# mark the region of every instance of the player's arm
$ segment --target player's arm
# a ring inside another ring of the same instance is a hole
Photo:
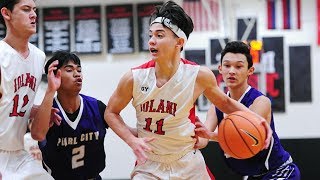
[[[115,91],[110,98],[105,112],[105,119],[110,128],[123,140],[130,146],[136,155],[138,164],[144,163],[147,158],[145,151],[151,151],[151,148],[147,144],[147,142],[152,141],[152,138],[138,138],[133,134],[125,123],[120,115],[120,113],[127,105],[133,97],[133,75],[131,71],[127,72],[121,79]]]
[[[256,98],[249,108],[249,109],[257,114],[258,114],[262,117],[267,120],[267,121],[270,125],[271,117],[271,103],[269,99],[265,96],[258,96],[260,97]]]
[[[259,96],[259,97],[255,99],[251,106],[248,108],[252,111],[264,118],[267,121],[262,121],[262,124],[265,128],[267,133],[267,137],[265,141],[265,144],[264,149],[267,149],[269,146],[271,137],[273,132],[270,126],[271,118],[271,103],[269,99],[265,96]]]
[[[205,121],[203,124],[198,118],[195,124],[196,126],[195,132],[199,139],[195,146],[195,148],[199,149],[203,148],[207,145],[209,140],[216,141],[216,142],[218,141],[216,129],[217,129],[218,121],[216,114],[215,107],[214,105],[211,105],[207,113],[207,116]]]
[[[216,113],[216,109],[214,105],[212,104],[209,109],[207,113],[207,115],[205,123],[204,123],[206,127],[207,127],[210,132],[212,132],[209,137],[210,140],[214,141],[218,142],[217,133],[213,131],[217,130],[218,124],[218,119]]]
[[[211,102],[219,109],[223,112],[228,114],[237,111],[241,110],[242,111],[250,111],[247,107],[229,97],[223,92],[221,90],[218,86],[216,80],[216,79],[213,73],[209,68],[202,66],[199,71],[197,79],[197,82],[198,88],[203,90],[203,93],[208,99]]]
[[[58,70],[56,76],[53,71],[57,69],[58,61],[55,61],[49,66],[48,71],[48,86],[43,100],[41,104],[37,109],[37,111],[31,123],[31,130],[30,128],[32,138],[36,140],[40,141],[44,140],[47,133],[50,127],[52,110],[53,100],[56,90],[60,87],[61,81],[61,72],[62,71]],[[53,109],[53,111],[58,111],[54,109]]]
[[[106,106],[102,101],[98,100],[98,104],[99,110],[101,117],[104,117],[104,113],[106,109]],[[132,134],[134,134],[137,138],[137,129],[135,128],[133,128],[129,126],[127,126]],[[110,127],[109,126],[107,123],[106,119],[105,122],[106,128]]]
[[[104,115],[104,117],[107,123],[112,130],[122,139],[127,143],[131,142],[134,137],[134,136],[130,131],[130,129],[128,128],[120,114],[121,111],[126,107],[133,97],[132,93],[133,89],[133,76],[131,71],[129,71],[122,77],[116,89],[110,98],[106,109]]]
[[[227,114],[229,114],[236,111],[248,111],[252,112],[251,110],[240,103],[227,96],[224,92],[223,93],[217,84],[216,79],[212,71],[207,67],[202,66],[199,71],[197,78],[197,83],[198,89],[203,90],[204,95],[215,105],[218,109]],[[272,134],[272,131],[266,120],[258,114],[256,113],[259,118],[266,129],[267,133],[267,137],[265,143],[265,147],[266,149],[269,145]]]

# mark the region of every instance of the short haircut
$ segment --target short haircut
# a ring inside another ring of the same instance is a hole
[[[158,17],[164,17],[170,19],[172,23],[176,25],[186,34],[187,38],[188,38],[191,33],[192,32],[194,27],[192,19],[191,19],[179,5],[172,1],[168,1],[164,3],[164,4],[156,6],[155,9],[155,10],[151,15],[150,19],[150,23]]]
[[[14,6],[20,2],[20,0],[0,0],[0,10],[4,7],[10,10],[11,11],[13,10]],[[0,14],[0,23],[1,23],[6,27],[4,19],[1,13]]]
[[[250,53],[250,46],[249,46],[243,42],[239,41],[231,41],[233,42],[228,42],[223,50],[222,49],[221,56],[221,64],[223,59],[223,58],[228,52],[233,53],[239,53],[245,55],[248,63],[248,68],[251,68],[253,66],[252,55]]]
[[[59,62],[57,66],[57,69],[59,69],[64,65],[68,63],[70,61],[74,62],[76,64],[81,66],[81,62],[80,59],[75,53],[64,51],[58,50],[60,51],[56,51],[50,59],[46,62],[45,69],[45,73],[48,74],[48,69],[50,64],[51,64],[56,60],[60,61]],[[54,73],[55,75],[57,72],[57,70],[55,70]]]

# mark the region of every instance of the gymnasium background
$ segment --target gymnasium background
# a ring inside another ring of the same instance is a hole
[[[320,76],[317,70],[320,66],[320,0],[176,0],[193,18],[195,25],[195,31],[191,35],[182,55],[201,64],[210,67],[216,75],[221,88],[224,89],[224,85],[216,70],[219,60],[219,53],[228,40],[241,40],[246,41],[254,47],[253,54],[257,71],[250,81],[251,85],[260,89],[272,100],[275,118],[276,129],[282,143],[291,154],[300,168],[303,179],[316,179],[316,170],[319,170],[320,132],[319,112],[320,108]],[[149,60],[147,48],[148,34],[148,16],[154,4],[162,3],[164,1],[146,0],[89,0],[38,0],[39,33],[32,39],[33,43],[46,52],[48,59],[53,51],[59,49],[78,51],[82,62],[84,81],[82,93],[96,97],[106,103],[121,77],[126,72],[131,68]],[[105,142],[107,158],[107,166],[101,175],[104,179],[128,179],[134,164],[135,158],[130,148],[109,129]],[[226,168],[218,151],[218,145],[212,142],[203,151],[208,165],[218,179],[241,179]],[[204,97],[200,97],[197,102],[197,115],[204,121],[209,103]],[[135,126],[135,113],[130,103],[121,114],[130,126]],[[43,81],[37,99],[37,103],[41,102],[46,85]],[[0,24],[0,37],[4,36],[4,31]]]

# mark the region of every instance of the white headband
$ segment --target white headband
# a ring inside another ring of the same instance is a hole
[[[175,33],[179,38],[183,38],[184,39],[184,43],[183,47],[185,46],[187,41],[187,37],[185,33],[176,25],[172,23],[170,19],[163,17],[158,17],[153,21],[151,22],[150,26],[155,23],[161,23],[163,24],[170,29],[171,29],[171,31]]]

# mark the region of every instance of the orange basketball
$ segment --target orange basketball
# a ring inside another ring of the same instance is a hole
[[[262,150],[264,145],[264,142],[266,138],[266,131],[264,127],[260,122],[261,122],[255,114],[249,112],[241,111],[237,111],[230,114],[223,119],[219,125],[218,132],[218,141],[220,146],[225,153],[234,158],[239,159],[246,159],[252,157]]]

